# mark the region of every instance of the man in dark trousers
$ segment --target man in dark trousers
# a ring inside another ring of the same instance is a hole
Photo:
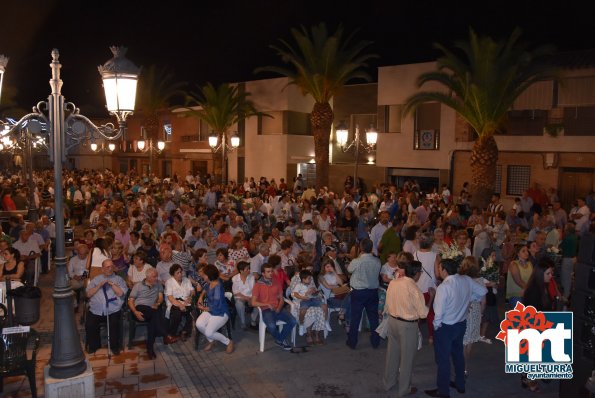
[[[380,259],[372,254],[373,244],[370,239],[366,238],[360,242],[360,248],[361,252],[360,256],[352,261],[348,267],[348,271],[351,275],[350,284],[352,288],[351,296],[351,315],[350,328],[346,345],[355,350],[358,339],[358,330],[363,310],[365,309],[370,324],[371,332],[370,340],[373,348],[378,348],[381,339],[376,331],[379,323],[378,310],[379,299],[378,293],[381,264]]]

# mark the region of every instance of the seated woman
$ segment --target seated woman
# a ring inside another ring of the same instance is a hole
[[[166,316],[169,320],[169,335],[176,337],[180,336],[178,330],[183,318],[185,320],[184,330],[180,333],[183,341],[191,334],[192,326],[192,321],[190,313],[190,309],[191,303],[195,290],[190,281],[187,277],[183,276],[183,272],[182,267],[178,264],[173,264],[170,268],[169,272],[172,277],[167,280],[165,286],[166,306],[167,304]]]
[[[132,263],[128,270],[127,279],[126,278],[127,286],[131,289],[136,283],[141,282],[145,279],[147,269],[153,268],[150,264],[146,263],[146,255],[144,251],[139,250],[132,256]]]
[[[301,325],[304,321],[304,319],[307,309],[311,307],[321,307],[323,311],[328,312],[328,307],[323,301],[316,286],[312,286],[313,278],[312,273],[307,270],[302,270],[299,275],[300,279],[300,283],[297,284],[292,293],[292,296],[297,303],[299,303],[299,320]]]
[[[227,282],[226,285],[229,285],[229,291],[231,288],[231,278],[235,273],[235,266],[233,262],[229,260],[227,248],[218,248],[216,252],[217,259],[214,264],[217,268],[220,274],[219,276],[222,281]]]
[[[202,312],[196,322],[196,326],[200,332],[206,336],[208,342],[203,351],[210,351],[215,340],[220,342],[227,346],[226,353],[231,354],[234,349],[234,342],[217,331],[225,325],[229,318],[230,314],[229,307],[226,300],[222,282],[219,278],[219,270],[213,265],[208,265],[203,268],[209,282],[205,289],[201,294],[197,306]],[[203,301],[206,296],[207,299],[206,306]]]
[[[25,266],[24,262],[20,261],[20,252],[14,248],[8,246],[2,253],[3,258],[5,262],[0,265],[0,280],[4,280],[6,278],[17,281],[23,282],[23,278],[25,271]]]
[[[349,293],[339,295],[338,297],[332,290],[347,285],[336,271],[334,263],[329,257],[323,260],[321,267],[321,272],[319,276],[319,282],[321,289],[325,296],[329,307],[332,308],[340,308],[339,315],[339,321],[346,321],[346,324],[349,325],[349,319],[345,316],[349,317],[350,312],[349,310]]]
[[[237,266],[238,273],[232,279],[232,289],[236,310],[237,313],[240,319],[242,329],[245,330],[247,329],[246,317],[245,313],[246,311],[246,307],[250,305],[252,297],[252,292],[255,282],[254,277],[250,272],[250,264],[245,261],[240,261]],[[258,313],[257,311],[253,310],[251,316],[251,326],[256,327],[256,320]]]
[[[120,241],[116,240],[113,243],[111,251],[112,261],[114,265],[114,272],[119,276],[124,279],[126,278],[128,271],[129,259],[128,255],[124,251],[124,246]]]
[[[307,342],[310,343],[315,342],[319,344],[323,344],[323,342],[319,335],[320,331],[324,331],[326,328],[326,316],[321,307],[310,307],[306,311],[302,325],[308,332]],[[297,271],[291,280],[289,290],[292,293],[301,281],[299,274],[301,273]],[[313,267],[311,262],[306,262],[298,261],[300,271],[304,270],[313,271]],[[292,314],[297,320],[299,317],[298,306],[292,306]],[[297,258],[302,259],[308,257],[301,255]],[[311,286],[315,287],[314,281],[311,281]],[[313,334],[314,340],[312,337]]]

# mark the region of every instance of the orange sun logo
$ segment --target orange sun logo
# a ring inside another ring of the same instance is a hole
[[[515,329],[520,332],[526,329],[535,329],[541,332],[543,332],[553,326],[552,322],[547,321],[543,312],[538,312],[534,306],[525,306],[518,301],[514,309],[506,312],[506,318],[500,323],[501,330],[495,338],[502,341],[507,345],[508,329]],[[528,352],[528,344],[527,340],[522,340],[520,346],[519,354],[525,354]]]

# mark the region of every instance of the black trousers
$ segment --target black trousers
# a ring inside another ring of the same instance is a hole
[[[91,353],[101,347],[100,328],[100,323],[103,323],[107,321],[107,316],[96,315],[88,311],[86,319],[86,333],[89,350]],[[109,315],[109,332],[111,351],[121,350],[121,343],[120,339],[122,323],[122,314],[121,310]]]
[[[190,312],[190,307],[186,307],[186,311],[182,312],[178,307],[172,306],[170,310],[169,327],[169,335],[176,336],[178,335],[178,330],[183,319],[185,320],[184,331],[191,335],[192,330],[192,318]]]
[[[167,331],[163,319],[161,315],[161,311],[155,309],[150,306],[143,305],[139,305],[135,308],[143,314],[144,321],[142,321],[135,317],[138,322],[146,322],[148,323],[147,330],[147,340],[146,344],[148,352],[154,352],[154,344],[156,337],[163,336],[167,335]]]

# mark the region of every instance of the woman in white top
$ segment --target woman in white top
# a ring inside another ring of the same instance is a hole
[[[403,251],[413,253],[419,249],[418,244],[419,227],[416,225],[410,225],[405,233],[405,241],[403,245]]]
[[[128,255],[128,256],[132,257],[137,251],[139,249],[142,247],[142,241],[140,240],[140,236],[138,232],[134,231],[130,231],[130,239],[126,246],[125,250]]]
[[[432,251],[437,254],[439,254],[446,250],[448,246],[444,240],[444,230],[441,228],[436,228],[433,233],[434,241],[432,247]]]
[[[387,287],[391,280],[395,279],[396,274],[398,270],[397,255],[396,253],[389,253],[387,258],[387,262],[382,266],[380,273],[382,280],[384,286]]]
[[[169,335],[177,337],[179,336],[178,330],[183,317],[186,319],[185,327],[181,334],[182,340],[185,340],[187,336],[191,334],[193,324],[190,312],[191,303],[195,290],[189,279],[184,276],[182,268],[179,264],[173,264],[170,268],[169,272],[172,277],[167,280],[165,284],[165,295],[167,298],[166,302],[167,306],[166,311],[166,316],[169,320]]]
[[[314,222],[313,217],[313,212],[311,204],[309,200],[305,199],[302,202],[302,207],[301,211],[300,218],[302,224],[307,220]]]
[[[492,242],[491,235],[492,237],[492,229],[486,222],[484,217],[480,216],[478,223],[474,227],[473,235],[475,238],[473,246],[473,256],[478,258],[482,255],[483,250],[491,246]]]
[[[328,231],[330,231],[332,221],[330,216],[329,215],[329,210],[327,206],[324,206],[320,212],[315,218],[315,224],[319,231],[323,232]]]
[[[250,303],[255,280],[250,271],[250,264],[246,261],[240,261],[236,267],[239,273],[232,277],[232,290],[235,303],[236,311],[240,319],[242,329],[246,330],[247,328],[245,312],[247,307]],[[251,316],[251,325],[256,327],[256,319],[259,311],[253,310]]]
[[[142,282],[145,278],[147,270],[154,267],[146,263],[146,256],[145,252],[141,250],[137,252],[133,255],[132,263],[128,270],[127,284],[130,289],[138,282]]]
[[[108,239],[102,238],[97,238],[94,243],[94,247],[89,257],[90,266],[89,275],[89,280],[93,279],[97,275],[101,274],[102,266],[103,261],[107,259],[111,259],[111,254],[109,249],[110,243]]]
[[[330,308],[340,308],[338,320],[344,322],[349,314],[346,310],[349,302],[349,293],[337,297],[331,290],[344,285],[345,283],[338,273],[337,275],[333,260],[327,257],[322,261],[321,268],[321,272],[319,276],[319,282],[322,291],[327,300],[328,306]]]
[[[432,251],[433,241],[433,236],[429,233],[423,233],[419,239],[419,250],[414,253],[413,258],[421,263],[422,267],[420,278],[416,283],[423,294],[426,304],[430,308],[427,318],[429,341],[433,343],[433,324],[434,314],[432,301],[437,283],[436,275],[438,274],[438,266],[440,262],[440,258],[436,253]]]

